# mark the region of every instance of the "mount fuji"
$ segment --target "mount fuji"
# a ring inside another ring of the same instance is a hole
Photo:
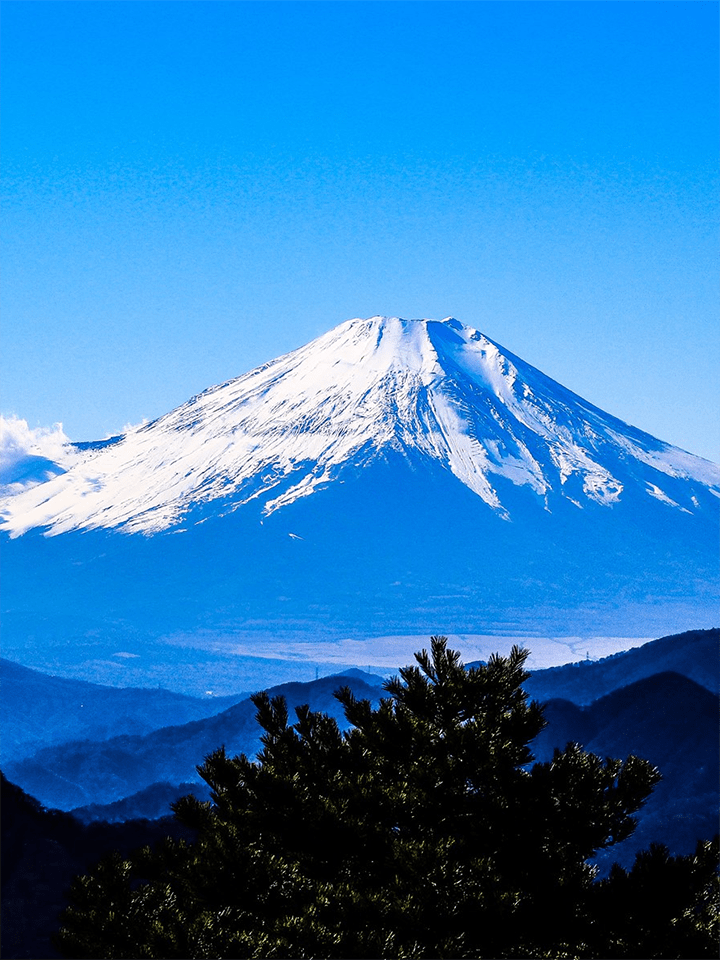
[[[83,661],[129,667],[159,644],[189,671],[200,648],[209,657],[299,658],[314,662],[343,659],[345,663],[383,663],[378,638],[430,634],[531,637],[653,636],[713,624],[719,591],[715,543],[720,513],[720,467],[629,426],[568,390],[487,337],[451,318],[440,321],[377,317],[347,321],[304,347],[207,391],[156,420],[102,441],[66,445],[60,458],[5,484],[0,509],[5,559],[5,654],[42,669]]]

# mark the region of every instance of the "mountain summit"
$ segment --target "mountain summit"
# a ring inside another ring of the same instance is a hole
[[[719,592],[716,544],[720,503],[720,468],[627,425],[577,396],[485,336],[451,318],[440,321],[375,317],[348,321],[308,345],[199,395],[166,415],[111,439],[68,445],[61,461],[14,483],[2,502],[4,654],[28,666],[106,683],[155,681],[196,694],[198,682],[229,692],[296,677],[297,662],[397,666],[433,633],[452,634],[471,659],[488,653],[487,637],[545,637],[542,663],[554,662],[555,637],[606,653],[628,644],[598,648],[584,638],[653,637],[715,625]],[[294,661],[280,674],[267,665]]]
[[[450,317],[440,321],[377,317],[347,321],[313,342],[233,380],[211,388],[161,418],[104,442],[73,445],[67,471],[3,501],[2,525],[13,537],[38,527],[53,535],[79,529],[113,528],[150,534],[179,526],[186,518],[205,519],[209,512],[223,515],[255,500],[267,516],[378,460],[397,455],[416,466],[431,462],[448,471],[502,519],[514,520],[513,494],[522,490],[551,512],[561,500],[582,509],[590,505],[614,506],[629,487],[673,509],[696,514],[708,489],[720,496],[720,468],[629,426],[580,398],[480,333]]]

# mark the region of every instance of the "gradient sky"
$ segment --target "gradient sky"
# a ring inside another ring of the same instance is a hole
[[[598,406],[666,440],[716,461],[720,452],[717,197],[718,4],[711,2],[174,2],[47,2],[11,0],[3,4],[3,136],[4,180],[2,410],[38,426],[61,421],[71,439],[95,439],[166,412],[206,387],[246,371],[354,316],[455,317],[490,336]]]

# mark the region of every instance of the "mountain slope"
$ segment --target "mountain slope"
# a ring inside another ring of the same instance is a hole
[[[585,749],[602,757],[624,757],[631,754],[647,759],[659,768],[663,778],[640,813],[636,832],[619,846],[599,855],[598,862],[607,867],[615,860],[627,866],[632,864],[635,851],[655,842],[665,842],[674,853],[692,853],[698,839],[709,839],[718,831],[719,767],[718,697],[686,677],[666,671],[643,679],[616,690],[582,709],[567,700],[551,700],[546,704],[545,715],[548,725],[532,745],[539,760],[550,760],[554,747],[563,748],[568,741],[579,742]]]
[[[81,681],[46,675],[0,657],[0,724],[2,731],[0,742],[0,759],[3,764],[30,756],[42,747],[78,739],[101,740],[122,734],[142,735],[158,728],[211,716],[224,710],[245,696],[239,691],[237,697],[199,699],[160,689],[113,688]]]
[[[205,783],[183,783],[177,784],[155,783],[134,794],[109,804],[90,804],[86,806],[74,808],[69,812],[83,823],[91,823],[97,821],[108,823],[114,823],[140,819],[158,819],[169,816],[171,812],[171,804],[184,796],[191,794],[204,801],[210,800],[211,790]]]
[[[720,629],[708,629],[688,632],[651,641],[638,648],[621,652],[595,662],[584,661],[532,672],[524,687],[536,700],[562,698],[584,706],[614,690],[654,674],[670,671],[687,677],[715,694],[720,693]]]
[[[440,322],[376,318],[348,321],[312,343],[230,382],[211,388],[160,419],[99,445],[87,445],[82,459],[63,474],[4,502],[4,527],[15,536],[39,525],[54,534],[76,529],[120,527],[128,531],[155,532],[177,524],[191,508],[219,501],[220,511],[259,499],[266,515],[330,483],[348,466],[363,466],[391,451],[439,462],[502,517],[513,515],[496,484],[498,477],[531,491],[548,508],[560,496],[582,508],[588,501],[609,506],[619,501],[629,483],[670,508],[696,513],[708,487],[720,494],[720,470],[711,464],[659,441],[600,411],[479,333],[450,318]]]
[[[68,905],[68,890],[74,878],[92,870],[100,859],[114,851],[125,855],[146,845],[154,845],[167,836],[188,841],[194,835],[171,816],[154,822],[146,820],[113,824],[93,823],[87,826],[67,813],[43,809],[39,803],[0,773],[0,795],[2,810],[2,828],[0,848],[2,855],[2,943],[0,953],[5,958],[53,958],[61,956],[54,948],[51,938],[60,926],[60,914]]]
[[[257,707],[247,698],[216,716],[154,731],[143,736],[123,735],[100,742],[78,741],[44,749],[30,758],[7,765],[5,772],[10,779],[45,805],[65,809],[92,804],[110,804],[139,792],[156,783],[200,782],[195,768],[207,754],[225,745],[229,753],[245,753],[252,757],[260,747],[261,729],[256,720]],[[358,677],[343,675],[323,678],[309,683],[290,683],[269,689],[270,696],[285,695],[289,709],[308,702],[313,710],[324,710],[346,726],[343,710],[332,694],[341,686],[349,685],[357,697],[378,701],[381,691],[373,682],[371,686]]]
[[[241,688],[266,686],[292,676],[293,663],[396,664],[411,656],[414,642],[396,656],[375,660],[375,638],[443,634],[542,638],[659,636],[717,624],[720,468],[661,442],[599,410],[478,332],[453,321],[376,319],[348,321],[307,346],[199,395],[155,422],[96,443],[75,444],[60,475],[2,500],[4,654],[29,666],[109,682],[118,651],[134,653],[135,683],[151,682],[197,692],[197,663],[213,675],[212,689],[230,674]],[[347,642],[352,654],[329,649]]]

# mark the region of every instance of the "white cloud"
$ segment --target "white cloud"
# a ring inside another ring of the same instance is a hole
[[[127,423],[121,428],[120,434],[125,435],[132,432],[136,431],[148,424],[150,421],[147,417],[143,417],[141,421],[137,423]]]
[[[0,464],[6,470],[28,456],[38,456],[60,463],[68,457],[70,451],[66,446],[70,441],[64,432],[61,423],[57,423],[50,427],[30,428],[26,420],[14,416],[8,417],[0,416]]]

